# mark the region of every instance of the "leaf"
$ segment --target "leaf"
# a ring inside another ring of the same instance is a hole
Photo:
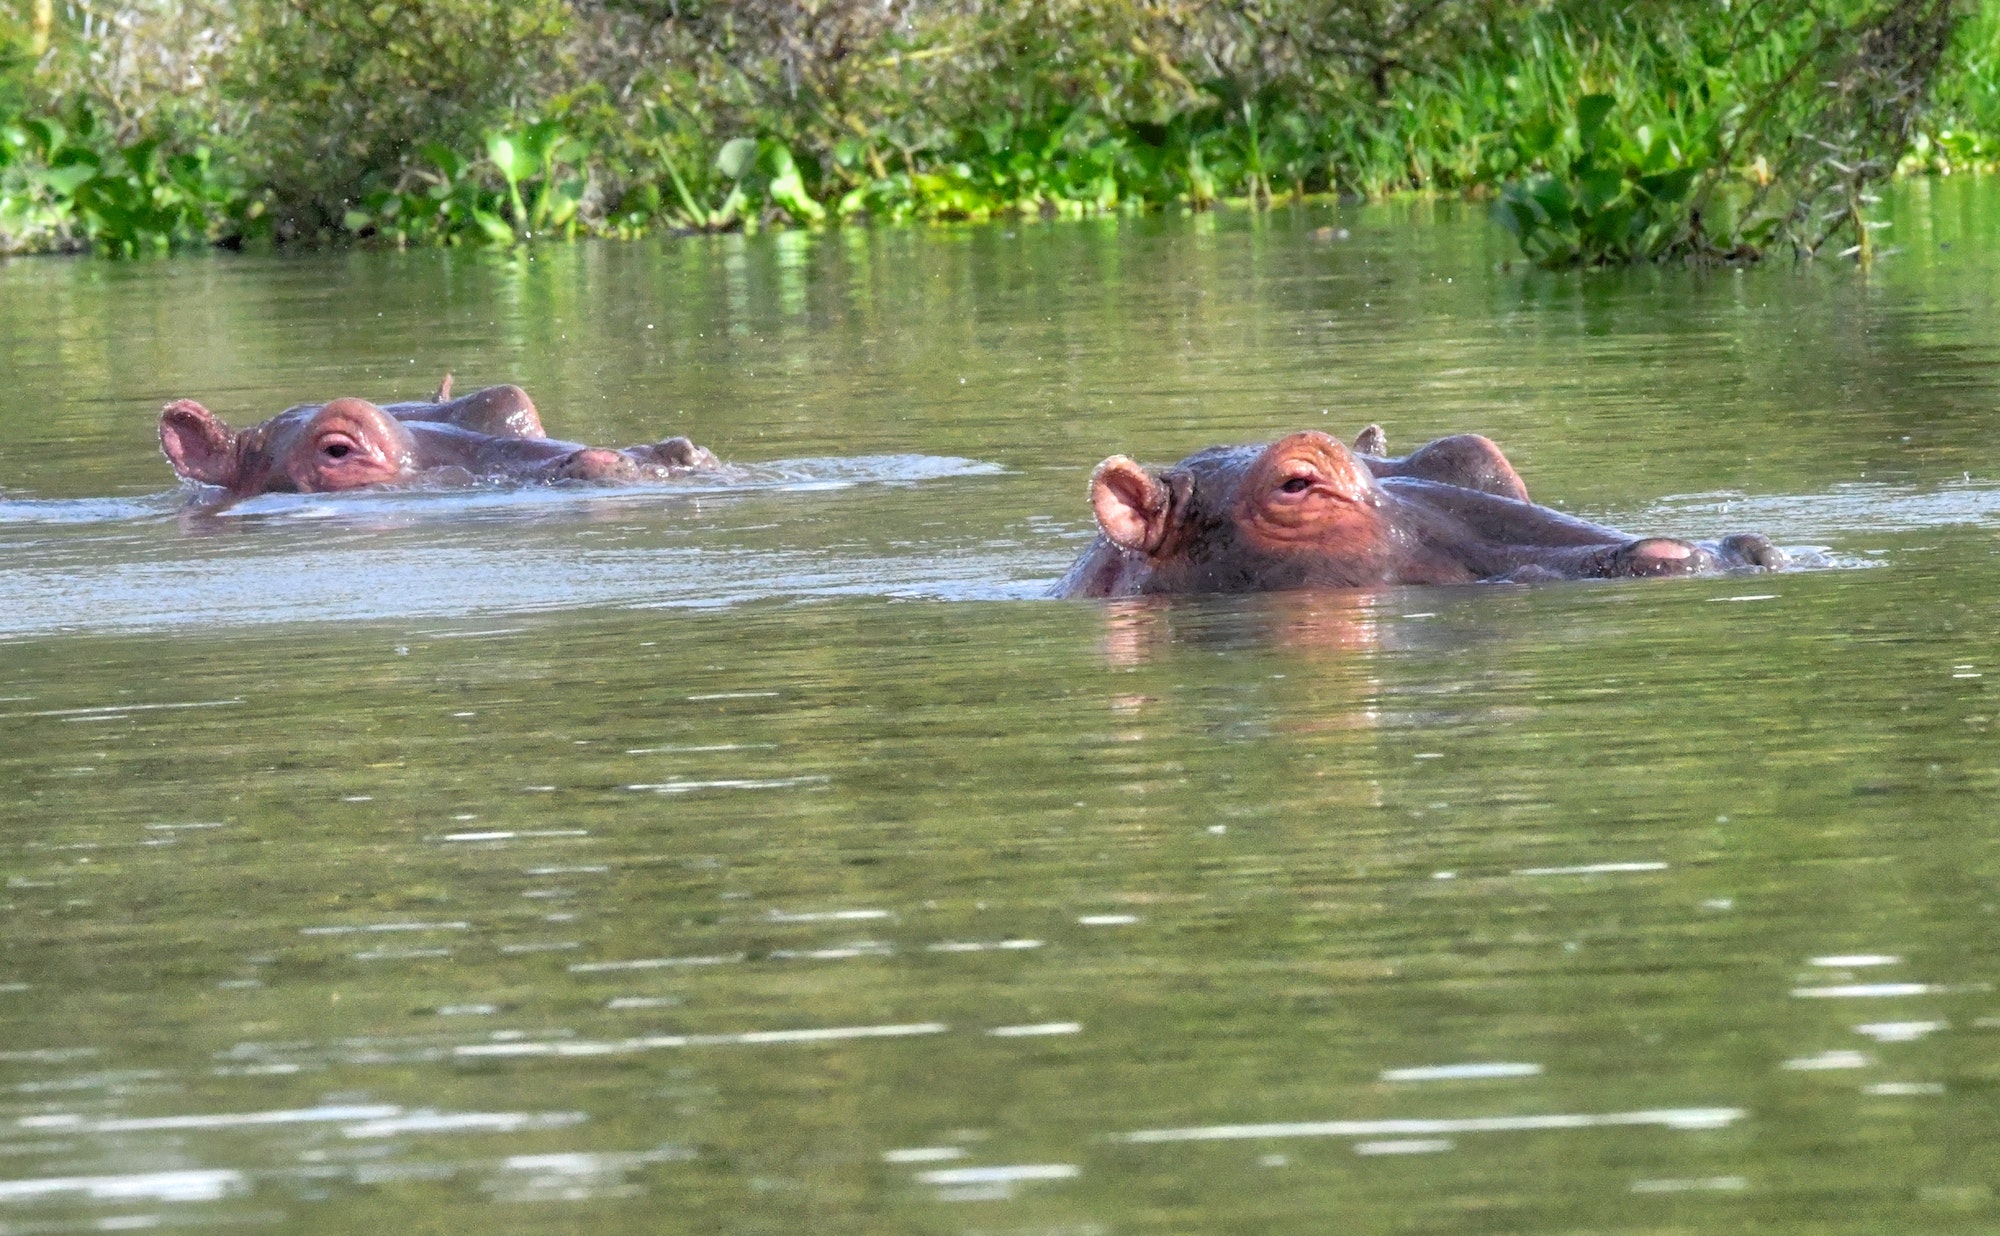
[[[60,196],[73,196],[82,185],[97,177],[98,169],[94,164],[78,162],[61,167],[48,169],[40,174],[41,181],[52,192]]]
[[[1568,187],[1554,177],[1544,176],[1529,182],[1526,192],[1545,213],[1548,218],[1554,219],[1567,217],[1574,208],[1574,199]]]
[[[731,181],[742,179],[754,164],[758,151],[758,143],[753,138],[739,137],[724,144],[718,153],[715,163],[716,170]]]
[[[809,196],[797,171],[793,169],[771,181],[768,192],[771,199],[794,215],[810,222],[819,222],[825,218],[825,209]]]
[[[135,172],[143,175],[151,169],[155,153],[160,143],[159,137],[148,137],[125,147],[121,152],[127,166]]]
[[[552,119],[545,119],[529,126],[520,134],[519,143],[524,153],[536,163],[541,163],[553,157],[561,142],[560,123]]]
[[[533,174],[535,170],[535,163],[514,134],[494,133],[487,138],[488,156],[511,186]]]
[[[64,130],[60,123],[52,119],[38,118],[22,122],[22,129],[37,148],[40,157],[48,162],[66,139]]]
[[[1615,107],[1615,99],[1609,94],[1590,94],[1580,99],[1577,106],[1577,121],[1579,141],[1587,149],[1595,145],[1600,129]]]
[[[1678,204],[1686,197],[1700,170],[1691,166],[1655,175],[1641,178],[1639,188],[1653,201],[1663,204]]]
[[[772,140],[763,142],[760,147],[761,161],[770,177],[767,189],[769,199],[785,209],[795,217],[810,222],[820,222],[825,216],[825,209],[808,194],[791,152],[783,143]]]
[[[483,209],[474,208],[471,213],[475,223],[481,230],[485,239],[494,244],[511,245],[515,243],[517,238],[512,227],[497,216]]]
[[[418,151],[422,158],[432,166],[448,181],[458,179],[464,168],[464,162],[455,152],[441,142],[433,141],[424,144]]]
[[[1611,169],[1593,170],[1577,178],[1576,196],[1578,204],[1586,214],[1593,215],[1603,210],[1623,194],[1625,182],[1621,172]]]
[[[1584,235],[1611,250],[1619,257],[1628,256],[1627,244],[1635,211],[1631,204],[1625,204],[1594,214],[1582,230]]]
[[[763,163],[769,175],[774,179],[797,175],[796,163],[788,147],[780,141],[768,140],[761,143],[759,148]]]

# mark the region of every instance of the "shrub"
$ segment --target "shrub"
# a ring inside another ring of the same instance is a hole
[[[1317,190],[1371,196],[1412,189],[1494,194],[1529,252],[1551,263],[1744,253],[1772,241],[1816,252],[1836,239],[1865,245],[1868,190],[1911,145],[1919,165],[1960,166],[2000,147],[1999,0],[1983,0],[1985,42],[1960,38],[1957,76],[1943,95],[1951,126],[1917,126],[1956,14],[1952,0],[1777,0],[1695,5],[1649,0],[920,0],[100,0],[50,9],[66,15],[38,72],[23,79],[0,28],[0,109],[17,81],[26,115],[67,118],[81,101],[102,121],[90,145],[145,235],[318,239],[345,235],[396,243],[514,243],[534,237],[814,223],[833,218],[981,218],[1012,212],[1056,216],[1235,199],[1256,207]],[[110,239],[115,195],[67,193],[24,146],[0,183],[16,222],[33,217],[46,245]],[[196,202],[205,225],[154,226],[167,198]]]
[[[327,235],[341,227],[347,210],[371,189],[394,184],[432,142],[456,149],[477,148],[485,131],[529,109],[557,67],[569,10],[566,0],[380,0],[368,4],[322,0],[240,0],[240,38],[224,88],[243,111],[241,133],[247,169],[272,195],[280,237]]]

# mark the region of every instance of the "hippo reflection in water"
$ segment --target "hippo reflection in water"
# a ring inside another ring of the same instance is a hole
[[[1296,432],[1272,444],[1210,448],[1167,468],[1146,468],[1121,455],[1104,460],[1091,476],[1090,495],[1101,534],[1053,589],[1060,597],[1117,597],[1143,594],[1258,591],[1300,588],[1686,575],[1726,569],[1782,569],[1787,559],[1763,536],[1749,533],[1701,543],[1662,537],[1636,537],[1534,504],[1515,471],[1492,441],[1472,434],[1440,439],[1400,459],[1388,458],[1380,427],[1369,426],[1352,450],[1323,432]]]
[[[468,484],[479,481],[631,483],[667,479],[718,466],[714,455],[683,437],[615,450],[550,439],[526,393],[515,385],[492,386],[453,400],[449,375],[431,401],[375,405],[355,397],[293,407],[257,425],[235,431],[194,400],[168,403],[161,415],[160,436],[163,449],[179,476],[223,488],[236,497],[268,492],[325,492],[414,482]]]

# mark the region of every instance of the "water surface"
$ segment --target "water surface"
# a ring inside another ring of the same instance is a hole
[[[427,253],[0,265],[0,355],[14,383],[0,463],[0,1229],[524,1230],[1001,1233],[1987,1230],[1996,1225],[1996,757],[2000,193],[1976,181],[1907,186],[1893,206],[1899,252],[1865,276],[1834,266],[1553,275],[1522,270],[1476,212],[1416,207],[579,246],[511,256]],[[1206,444],[1375,420],[1402,446],[1469,429],[1500,439],[1542,501],[1650,533],[1764,532],[1846,569],[1720,579],[1085,604],[1035,600],[1088,537],[1087,470],[1112,451],[1165,462]],[[526,385],[557,435],[615,443],[685,433],[750,470],[721,484],[262,498],[214,516],[190,513],[151,437],[159,404],[190,395],[240,422],[335,393],[417,398],[444,372]]]

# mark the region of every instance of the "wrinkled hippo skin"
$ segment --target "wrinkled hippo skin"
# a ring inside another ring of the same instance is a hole
[[[1089,492],[1101,534],[1053,589],[1059,597],[1111,597],[1160,594],[1679,575],[1734,569],[1779,569],[1785,556],[1760,535],[1745,534],[1702,543],[1659,537],[1637,537],[1530,503],[1516,473],[1491,441],[1474,436],[1441,439],[1397,461],[1385,457],[1379,429],[1371,425],[1358,443],[1360,455],[1322,432],[1299,432],[1271,444],[1210,448],[1165,469],[1148,469],[1121,455],[1108,458],[1094,472]]]
[[[615,450],[547,438],[531,400],[518,386],[493,386],[453,400],[448,376],[432,401],[376,405],[354,397],[294,407],[250,428],[234,430],[193,400],[177,400],[164,408],[160,423],[161,446],[179,476],[223,488],[236,498],[264,492],[325,492],[417,482],[468,484],[477,481],[632,483],[667,479],[718,465],[714,455],[683,437]]]

